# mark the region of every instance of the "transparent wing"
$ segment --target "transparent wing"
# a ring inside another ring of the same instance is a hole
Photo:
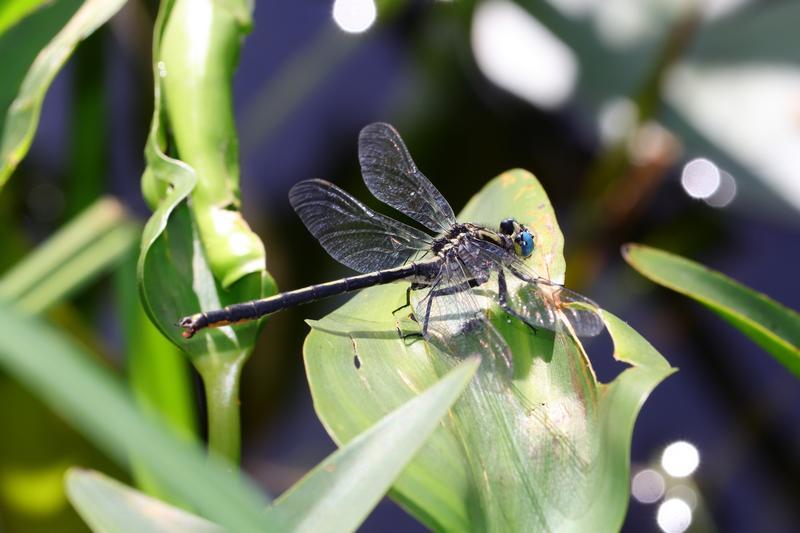
[[[604,324],[597,312],[598,306],[591,300],[558,284],[542,278],[518,257],[489,242],[477,239],[469,239],[462,248],[460,255],[470,272],[496,271],[501,274],[498,280],[498,299],[504,298],[513,314],[533,327],[557,331],[561,320],[567,321],[575,335],[583,337],[596,336],[604,330]]]
[[[431,237],[421,231],[373,211],[341,189],[326,181],[315,179],[299,182],[289,192],[290,203],[310,232],[330,255],[339,262],[359,272],[366,273],[402,265],[421,251],[429,249],[431,242]]]
[[[522,261],[518,260],[507,268],[506,277],[509,281],[509,302],[513,310],[524,318],[532,326],[539,326],[556,331],[561,320],[570,324],[573,334],[581,337],[591,337],[599,334],[606,328],[598,312],[598,306],[590,299],[553,282],[540,278],[532,278],[533,274]],[[514,284],[518,285],[516,289],[511,288]]]
[[[451,207],[434,185],[418,170],[398,132],[390,125],[383,123],[374,123],[362,128],[359,138],[359,157],[363,178],[368,188],[375,197],[437,233],[444,231],[457,222]]]
[[[486,311],[488,304],[479,302],[472,288],[476,283],[474,279],[469,277],[463,264],[456,258],[444,260],[439,274],[428,288],[414,292],[412,303],[415,315],[425,338],[446,353],[463,358],[475,355],[493,362],[493,366],[500,365],[506,373],[512,367],[512,360],[508,347],[502,337],[488,319]]]

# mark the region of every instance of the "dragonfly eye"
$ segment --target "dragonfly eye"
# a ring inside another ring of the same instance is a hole
[[[528,230],[524,230],[517,235],[515,239],[515,252],[522,257],[527,257],[531,255],[534,249],[534,242],[532,234]]]
[[[500,225],[500,229],[502,233],[509,236],[513,234],[515,230],[515,221],[510,218],[501,221]]]

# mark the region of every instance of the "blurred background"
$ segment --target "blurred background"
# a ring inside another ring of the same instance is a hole
[[[634,431],[632,449],[632,496],[625,531],[790,531],[800,523],[800,387],[788,371],[750,341],[698,305],[647,282],[624,263],[618,250],[625,242],[644,242],[698,260],[795,309],[800,309],[800,42],[800,3],[789,0],[664,0],[414,1],[326,0],[283,2],[259,0],[252,33],[246,39],[235,80],[235,101],[241,145],[243,208],[247,219],[266,244],[268,268],[284,291],[348,274],[309,237],[287,202],[287,190],[299,180],[315,177],[331,180],[375,207],[359,177],[356,145],[359,128],[378,119],[397,126],[419,166],[458,211],[486,181],[511,167],[533,171],[547,190],[566,237],[567,283],[630,323],[680,371],[660,385],[644,405]],[[141,221],[149,216],[139,189],[145,139],[152,111],[151,36],[155,4],[131,0],[113,20],[81,45],[48,94],[31,152],[0,196],[0,268],[5,269],[101,195],[114,194]],[[242,396],[245,470],[273,495],[282,492],[335,448],[314,414],[302,366],[303,319],[320,317],[342,302],[330,300],[271,317],[245,370]],[[7,377],[0,375],[0,419],[29,437],[0,440],[0,530],[82,530],[60,493],[60,470],[76,461],[125,478],[94,449]],[[114,367],[124,369],[121,329],[109,275],[58,310],[59,320]],[[0,37],[5,75],[0,81],[0,101],[5,111],[35,53],[78,7],[76,0],[55,0]],[[412,531],[424,528],[387,499],[363,526],[363,531]],[[610,339],[601,339],[588,347],[600,380],[609,381],[624,367],[612,360]],[[23,478],[36,498],[18,497]]]

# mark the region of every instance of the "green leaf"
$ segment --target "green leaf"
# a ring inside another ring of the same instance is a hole
[[[39,313],[69,297],[111,265],[121,261],[138,240],[139,225],[131,220],[120,203],[112,198],[104,198],[99,200],[76,217],[6,273],[0,280],[0,301],[13,302],[16,308],[32,314]]]
[[[214,523],[148,496],[98,472],[73,468],[65,475],[65,483],[69,500],[93,531],[100,532],[160,533],[166,531],[205,533],[220,533],[225,530]]]
[[[115,273],[118,308],[123,335],[128,382],[138,405],[147,413],[151,413],[175,431],[175,435],[196,439],[198,434],[196,404],[194,385],[189,371],[188,362],[179,349],[162,335],[148,318],[142,306],[136,284],[136,256],[130,253],[124,266]],[[177,500],[155,481],[157,476],[139,461],[134,453],[131,460],[133,476],[137,487],[149,494],[170,503],[186,507],[185,502]]]
[[[87,0],[64,27],[37,56],[24,79],[17,96],[6,115],[0,149],[0,190],[28,150],[37,126],[42,104],[47,91],[56,75],[68,59],[80,41],[84,39],[102,25],[122,7],[124,0]]]
[[[359,435],[321,463],[276,501],[270,512],[287,531],[353,531],[359,526],[389,488],[397,476],[427,440],[473,376],[478,366],[478,360],[468,360],[457,367],[440,381],[386,416],[368,430]]]
[[[45,0],[6,0],[0,4],[0,35],[9,28],[34,11],[38,8],[45,4]]]
[[[629,496],[629,451],[633,425],[641,405],[655,386],[674,370],[641,336],[610,314],[601,313],[615,345],[615,357],[632,365],[609,384],[598,384],[582,346],[566,337],[540,330],[534,335],[528,327],[496,312],[496,322],[513,352],[515,363],[513,380],[499,379],[491,365],[484,364],[456,404],[446,427],[439,428],[394,484],[391,495],[432,529],[452,531],[477,530],[499,531],[518,530],[605,531],[621,528]],[[304,349],[307,375],[318,415],[331,436],[339,443],[346,442],[437,380],[451,359],[423,341],[399,335],[405,322],[391,312],[405,302],[405,283],[366,289],[328,317],[313,324]],[[551,205],[537,180],[525,170],[512,170],[496,178],[468,203],[460,219],[496,226],[501,219],[513,216],[533,229],[538,243],[530,265],[557,282],[564,276],[563,241]]]
[[[623,258],[637,271],[652,281],[696,300],[709,308],[750,338],[796,375],[800,377],[800,315],[768,297],[736,282],[725,275],[682,257],[654,248],[637,244],[627,244],[622,249]]]
[[[26,429],[14,431],[12,438],[3,439],[0,448],[3,466],[0,470],[0,504],[4,509],[4,523],[12,530],[52,530],[55,525],[64,530],[75,530],[82,525],[66,504],[61,480],[65,468],[72,462],[79,461],[105,468],[112,468],[106,459],[98,457],[97,451],[17,383],[0,372],[0,404],[14,408],[0,410],[0,427]],[[75,218],[10,269],[0,280],[0,299],[24,313],[35,314],[48,310],[118,263],[135,248],[138,237],[139,225],[131,220],[121,205],[113,198],[102,198]]]
[[[229,472],[229,467],[212,457],[207,457],[196,444],[178,440],[164,427],[139,411],[123,386],[104,368],[93,362],[84,349],[56,330],[35,318],[23,316],[6,305],[0,305],[0,367],[38,396],[47,405],[118,462],[124,465],[132,450],[173,494],[202,510],[204,515],[235,531],[262,531],[270,526],[263,515],[264,497],[240,476]]]

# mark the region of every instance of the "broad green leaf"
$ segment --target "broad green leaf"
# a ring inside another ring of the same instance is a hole
[[[753,340],[793,373],[800,376],[800,315],[768,297],[736,282],[725,275],[682,257],[654,248],[637,244],[628,244],[622,248],[622,253],[627,262],[640,273],[652,281],[696,300],[709,308]]]
[[[120,203],[112,198],[104,198],[96,202],[62,228],[0,278],[0,301],[13,302],[16,308],[32,314],[39,313],[67,298],[111,265],[120,262],[134,246],[138,239],[139,225],[131,220]]]
[[[225,530],[214,523],[148,496],[98,472],[72,468],[66,473],[65,480],[67,494],[72,504],[94,532],[162,533],[166,531],[204,533],[220,533]]]
[[[234,531],[260,531],[270,527],[263,514],[264,497],[243,478],[230,472],[227,467],[213,457],[208,457],[196,444],[178,440],[161,425],[139,411],[125,389],[114,376],[94,362],[84,349],[50,326],[35,318],[23,316],[8,305],[0,305],[0,367],[34,393],[53,410],[58,413],[102,450],[121,464],[125,464],[132,450],[173,494],[200,509],[209,518]]]
[[[270,512],[285,530],[314,532],[319,531],[353,531],[358,527],[391,486],[397,476],[427,440],[469,382],[478,367],[478,360],[468,360],[457,367],[440,381],[383,418],[372,427],[359,435],[316,467],[276,501]]]
[[[439,428],[398,479],[390,494],[433,530],[507,531],[511,530],[608,531],[621,527],[628,501],[630,441],[635,417],[647,396],[657,384],[674,370],[643,338],[610,314],[602,313],[615,347],[615,357],[632,365],[609,384],[598,383],[581,345],[568,338],[540,330],[534,335],[529,328],[494,311],[495,320],[513,351],[515,366],[513,380],[499,379],[492,366],[484,363],[453,409],[445,427]],[[391,312],[406,301],[404,283],[364,290],[334,313],[313,324],[304,349],[306,370],[317,413],[330,434],[339,443],[347,442],[386,414],[433,384],[459,354],[446,355],[414,337],[401,337],[403,318]],[[563,239],[548,199],[537,180],[525,170],[512,170],[496,178],[471,200],[459,218],[495,226],[504,218],[513,216],[533,229],[538,243],[530,265],[557,282],[564,276]]]
[[[47,91],[54,78],[66,62],[80,41],[92,33],[118,11],[124,5],[124,0],[87,0],[64,27],[37,56],[22,83],[17,96],[6,115],[0,147],[0,190],[28,150],[37,126],[42,104]]]

